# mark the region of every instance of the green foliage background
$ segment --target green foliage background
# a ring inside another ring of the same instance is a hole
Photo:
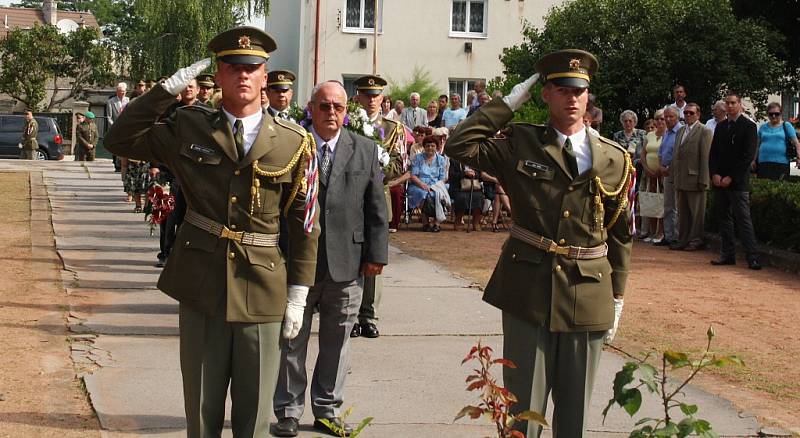
[[[420,94],[420,107],[425,108],[430,101],[437,99],[441,92],[432,79],[429,71],[419,66],[415,66],[409,80],[403,83],[399,83],[393,80],[389,77],[387,81],[389,84],[389,94],[393,101],[400,98],[408,107],[409,101],[409,97],[412,92],[416,92]]]
[[[626,109],[634,110],[642,121],[653,114],[654,110],[672,102],[671,91],[673,85],[679,83],[686,87],[689,101],[700,103],[706,117],[710,117],[710,106],[728,89],[737,90],[750,99],[761,109],[765,106],[768,95],[780,88],[779,79],[785,63],[775,55],[784,41],[784,36],[749,19],[739,19],[733,13],[729,0],[575,0],[553,8],[546,16],[543,30],[528,25],[522,44],[504,49],[501,59],[507,75],[496,84],[505,91],[534,72],[534,63],[544,54],[567,47],[587,50],[597,56],[601,66],[590,87],[604,113],[603,133],[607,135],[621,128],[618,121],[619,114]],[[531,121],[539,122],[540,111],[529,109]]]

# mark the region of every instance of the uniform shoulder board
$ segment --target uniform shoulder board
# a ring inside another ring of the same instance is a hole
[[[627,151],[623,146],[616,142],[602,136],[598,136],[599,140],[604,143],[612,146],[627,154]]]
[[[300,135],[304,137],[307,135],[307,131],[301,126],[291,121],[287,120],[277,117],[275,117],[274,120],[276,124],[280,126],[295,132]]]

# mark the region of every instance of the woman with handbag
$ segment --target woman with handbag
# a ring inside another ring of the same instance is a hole
[[[450,181],[450,193],[453,205],[455,215],[454,222],[454,229],[458,231],[465,213],[471,213],[472,219],[472,229],[476,231],[481,229],[480,223],[482,215],[482,209],[484,197],[478,171],[460,163],[453,161],[450,166],[449,183]],[[467,231],[470,231],[468,224]]]
[[[790,161],[796,161],[800,167],[800,146],[798,142],[797,133],[792,124],[782,120],[782,106],[774,101],[767,105],[768,123],[762,124],[758,131],[759,144],[755,160],[752,166],[756,169],[758,178],[762,178],[774,180],[784,180],[790,175]]]
[[[644,174],[641,180],[640,190],[638,194],[642,227],[638,237],[646,242],[659,242],[663,237],[663,198],[663,177],[660,173],[660,162],[658,154],[662,138],[666,131],[666,126],[663,109],[659,109],[654,116],[656,130],[647,133],[642,151],[641,163]]]
[[[409,209],[422,208],[423,231],[440,232],[439,223],[436,219],[435,214],[431,214],[434,209],[423,206],[424,201],[434,198],[429,196],[432,191],[432,186],[439,182],[444,182],[447,175],[445,158],[436,151],[438,143],[437,138],[431,134],[422,139],[423,152],[416,155],[411,162],[411,175],[407,190],[408,196]]]

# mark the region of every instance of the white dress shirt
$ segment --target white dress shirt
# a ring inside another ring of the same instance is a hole
[[[317,134],[315,130],[312,125],[311,131],[316,143],[318,157],[322,157],[323,150],[323,146],[327,143],[330,150],[331,158],[331,163],[333,163],[335,156],[336,146],[340,137],[341,129],[336,133],[334,137],[329,140],[324,140]]]
[[[232,132],[236,120],[241,120],[243,126],[244,152],[245,156],[248,154],[257,136],[263,121],[263,111],[260,110],[254,114],[241,118],[236,117],[230,113],[223,107],[222,110],[230,124]]]
[[[585,127],[578,132],[572,135],[568,136],[553,128],[557,134],[559,144],[563,147],[566,140],[569,137],[574,152],[576,156],[578,171],[580,175],[592,167],[592,155],[588,136]]]

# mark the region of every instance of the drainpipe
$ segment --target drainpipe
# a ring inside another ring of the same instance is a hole
[[[313,82],[314,86],[318,83],[318,77],[319,55],[319,43],[320,21],[321,6],[322,0],[316,0],[315,27],[314,55]]]

